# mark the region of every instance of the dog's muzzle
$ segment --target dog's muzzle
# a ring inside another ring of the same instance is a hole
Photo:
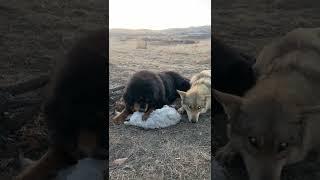
[[[147,112],[149,107],[148,104],[141,104],[135,103],[134,106],[134,111],[145,112]]]

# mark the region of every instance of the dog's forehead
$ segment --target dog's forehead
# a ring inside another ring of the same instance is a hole
[[[185,100],[186,103],[190,103],[197,104],[202,105],[200,104],[205,104],[205,97],[196,93],[190,93],[186,95]]]
[[[276,101],[272,100],[267,101],[247,103],[241,107],[241,112],[239,117],[241,122],[241,126],[245,128],[248,133],[259,136],[269,136],[271,133],[273,138],[279,139],[283,139],[294,138],[296,134],[300,131],[300,125],[292,122],[297,121],[297,116],[294,109],[287,106],[284,106]]]

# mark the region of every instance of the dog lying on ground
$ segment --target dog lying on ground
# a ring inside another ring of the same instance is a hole
[[[178,111],[182,114],[185,110],[187,113],[189,121],[194,123],[198,122],[199,116],[200,114],[205,113],[210,109],[211,109],[211,70],[205,70],[197,74],[192,77],[190,82],[191,84],[191,88],[187,91],[186,92],[177,90],[181,98],[181,106],[182,106]]]
[[[320,28],[302,28],[291,31],[285,36],[265,47],[260,54],[254,67],[255,72],[258,76],[256,85],[242,97],[216,91],[214,91],[214,95],[218,101],[222,104],[230,122],[230,126],[228,127],[229,141],[217,154],[217,158],[221,160],[228,160],[236,154],[240,154],[245,163],[249,176],[251,180],[280,180],[282,170],[285,165],[294,163],[305,159],[309,153],[313,151],[319,153],[320,137],[319,129],[320,125],[320,86],[319,82],[320,78]]]
[[[153,72],[144,70],[136,73],[132,76],[127,85],[123,97],[125,103],[125,107],[123,111],[114,117],[112,120],[115,124],[119,124],[124,122],[126,117],[130,114],[137,111],[144,112],[142,119],[145,120],[149,117],[150,114],[153,110],[161,108],[165,105],[172,104],[178,96],[177,90],[187,91],[191,87],[188,79],[175,72],[171,71],[167,71],[158,73]]]
[[[212,46],[213,56],[212,55],[214,69],[212,81],[213,87],[217,90],[229,93],[236,95],[241,96],[249,89],[254,85],[255,81],[254,77],[254,73],[252,67],[255,61],[255,59],[246,55],[235,49],[230,47],[218,39],[213,37],[213,42]],[[213,107],[215,113],[219,113],[223,112],[221,105],[214,100]]]
[[[43,111],[48,124],[49,136],[49,147],[46,153],[37,161],[16,177],[19,180],[42,180],[49,179],[49,175],[61,168],[77,162],[81,156],[103,159],[107,158],[107,151],[103,152],[103,148],[107,147],[107,123],[105,114],[107,87],[106,89],[107,41],[107,29],[102,29],[82,38],[71,50],[68,54],[65,60],[58,69],[51,83],[48,98],[44,104]]]

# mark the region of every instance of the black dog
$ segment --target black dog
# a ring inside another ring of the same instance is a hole
[[[30,180],[39,180],[48,179],[48,175],[62,167],[76,162],[80,157],[80,155],[95,157],[106,159],[107,153],[101,155],[101,149],[105,148],[107,144],[107,123],[105,113],[107,89],[106,87],[107,45],[107,29],[103,29],[82,38],[68,53],[65,60],[57,70],[49,88],[48,98],[45,102],[43,111],[48,124],[49,136],[49,148],[45,155],[33,165],[29,167],[17,177],[17,179]]]
[[[241,96],[249,89],[254,85],[255,81],[254,70],[253,72],[252,66],[255,62],[255,59],[242,53],[218,40],[218,39],[213,38],[213,47],[212,45],[213,57],[212,55],[214,71],[213,72],[213,85],[214,89],[224,92],[233,94]],[[214,100],[214,112],[218,113],[223,112],[223,108],[221,106],[218,102]]]
[[[125,109],[111,120],[117,124],[122,123],[128,115],[136,111],[145,112],[143,116],[143,120],[147,119],[152,111],[156,109],[161,108],[167,104],[172,104],[178,96],[177,90],[186,91],[190,88],[190,84],[188,79],[183,77],[175,72],[169,71],[157,73],[152,72],[148,71],[141,71],[134,74],[131,78],[128,83],[124,94],[123,99],[125,103]]]

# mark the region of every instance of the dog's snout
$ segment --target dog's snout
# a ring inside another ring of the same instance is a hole
[[[191,112],[187,111],[187,115],[188,115],[189,122],[196,123],[198,122],[199,114],[198,112]]]
[[[149,105],[144,103],[141,103],[138,110],[140,112],[147,112],[149,108]]]

